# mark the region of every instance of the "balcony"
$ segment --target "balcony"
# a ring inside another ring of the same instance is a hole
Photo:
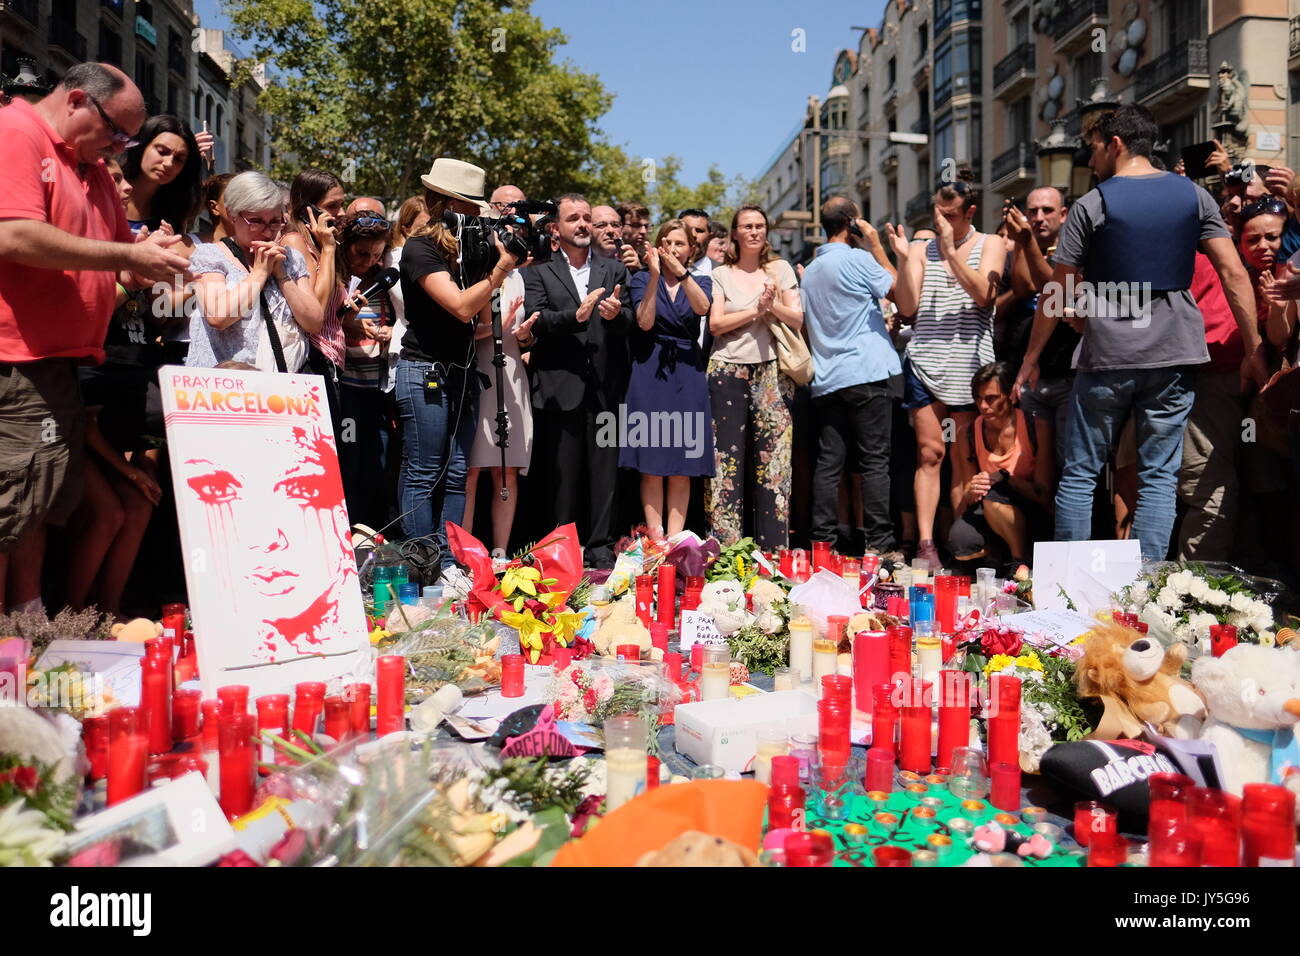
[[[49,21],[49,29],[48,40],[51,51],[70,58],[78,64],[87,61],[87,41],[85,37],[77,33],[74,22],[68,20],[51,17]]]
[[[1051,28],[1055,52],[1059,54],[1072,54],[1080,52],[1089,47],[1092,39],[1094,27],[1107,27],[1110,23],[1109,12],[1109,0],[1078,0],[1078,2],[1066,4],[1062,12],[1052,21]]]
[[[893,143],[888,143],[884,147],[880,155],[879,164],[879,168],[882,173],[891,176],[896,174],[899,165],[900,155],[900,150],[898,145]]]
[[[932,217],[933,201],[933,193],[923,189],[906,202],[904,212],[904,218],[906,223],[911,226],[916,227],[923,224]]]
[[[913,84],[916,89],[921,90],[925,89],[929,84],[931,77],[931,66],[929,58],[923,58],[916,66],[913,73]]]
[[[0,22],[12,21],[33,30],[39,23],[39,7],[38,0],[0,0]]]
[[[1300,16],[1290,17],[1289,26],[1289,69],[1297,69],[1300,65]]]
[[[1190,40],[1167,51],[1138,70],[1135,80],[1137,102],[1151,109],[1168,111],[1204,98],[1210,86],[1206,40]]]
[[[862,175],[856,180],[855,185],[858,193],[863,196],[869,195],[871,189],[872,181],[870,175]]]
[[[1035,53],[1035,46],[1032,42],[1026,41],[1018,46],[995,65],[993,73],[993,92],[995,97],[1010,100],[1017,99],[1023,91],[1032,87],[1034,83]]]
[[[1035,174],[1036,158],[1032,144],[1021,141],[993,159],[990,170],[990,186],[995,192],[1006,193],[1024,181],[1033,179]]]

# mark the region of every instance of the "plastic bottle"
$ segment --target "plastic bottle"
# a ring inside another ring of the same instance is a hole
[[[393,545],[384,542],[382,535],[377,535],[373,567],[373,594],[374,604],[377,610],[385,607],[388,602],[396,603],[399,599],[399,590],[401,585],[408,582],[408,570],[398,549]]]

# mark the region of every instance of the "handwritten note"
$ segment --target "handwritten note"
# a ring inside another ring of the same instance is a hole
[[[721,645],[726,643],[725,639],[718,631],[711,615],[701,611],[683,610],[681,614],[680,643],[681,652],[685,655],[694,644]]]
[[[47,670],[71,663],[82,676],[93,675],[111,695],[114,702],[127,706],[139,706],[141,687],[140,664],[146,648],[140,642],[56,640],[51,642],[37,664],[38,669]]]

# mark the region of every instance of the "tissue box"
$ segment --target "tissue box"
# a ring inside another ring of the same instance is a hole
[[[675,747],[678,752],[693,759],[697,764],[713,764],[729,771],[748,772],[756,753],[756,743],[759,732],[769,728],[779,728],[788,734],[817,732],[817,699],[800,689],[751,696],[741,699],[730,698],[679,705],[675,710]]]

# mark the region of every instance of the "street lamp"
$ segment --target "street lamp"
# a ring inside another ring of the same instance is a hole
[[[1065,119],[1052,120],[1052,128],[1048,136],[1036,141],[1036,150],[1039,161],[1039,181],[1044,184],[1054,186],[1065,192],[1071,192],[1074,184],[1073,175],[1076,154],[1080,145],[1077,139],[1068,135],[1065,129]]]

